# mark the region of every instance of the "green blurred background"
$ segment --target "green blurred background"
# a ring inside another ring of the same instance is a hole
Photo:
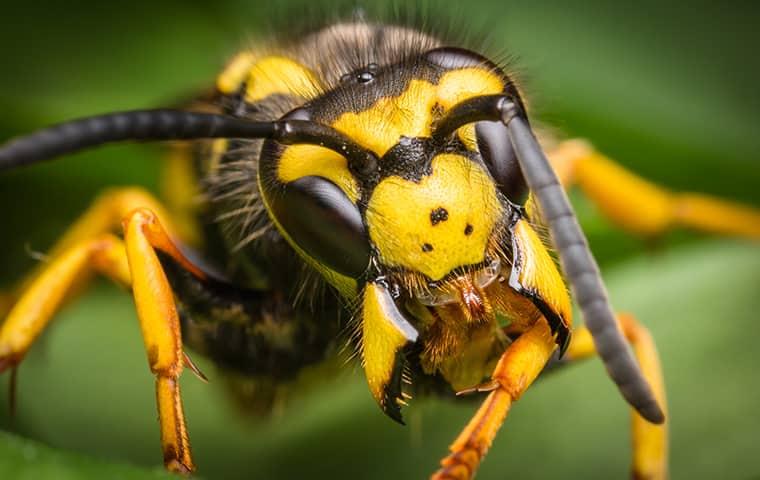
[[[572,136],[584,136],[627,167],[670,187],[708,192],[760,206],[760,94],[757,87],[760,8],[751,3],[663,5],[657,1],[624,8],[615,2],[588,1],[581,4],[471,0],[453,15],[454,21],[492,28],[491,42],[516,55],[537,116]],[[760,478],[760,380],[757,376],[760,298],[760,245],[676,231],[655,244],[635,239],[610,226],[586,201],[573,195],[617,308],[635,312],[652,330],[660,348],[668,388],[673,478]],[[265,27],[273,5],[249,0],[198,2],[136,0],[125,6],[91,0],[67,2],[26,2],[3,6],[0,28],[0,140],[72,117],[114,110],[169,104],[208,85],[230,54]],[[0,478],[162,478],[152,379],[147,368],[130,297],[104,282],[60,314],[56,323],[32,350],[20,370],[18,415],[8,418],[5,383],[0,388]],[[200,475],[207,478],[419,478],[430,473],[477,405],[416,398],[407,413],[408,427],[401,428],[380,414],[365,387],[360,369],[353,367],[267,419],[241,418],[225,394],[220,371],[197,358],[212,382],[205,386],[189,375],[183,377],[187,415]],[[628,412],[596,359],[551,375],[528,392],[514,409],[482,467],[479,478],[625,478],[629,464]],[[46,165],[0,174],[0,285],[8,285],[35,264],[29,251],[44,251],[104,186],[138,184],[157,190],[160,147],[131,145],[105,148]],[[448,11],[453,2],[428,2],[432,10]],[[295,13],[313,2],[291,2]]]

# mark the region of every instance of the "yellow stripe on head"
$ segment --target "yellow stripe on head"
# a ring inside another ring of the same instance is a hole
[[[570,299],[566,285],[555,263],[541,239],[535,231],[526,220],[519,220],[513,230],[515,264],[519,266],[519,282],[524,288],[540,297],[554,312],[562,317],[567,324],[571,324],[572,314]]]
[[[471,123],[459,128],[457,131],[457,135],[460,140],[465,146],[469,151],[477,152],[478,150],[477,140],[475,128],[475,124]]]
[[[435,86],[425,80],[411,80],[407,88],[398,97],[383,97],[368,109],[358,113],[352,112],[344,113],[331,125],[337,130],[345,134],[364,147],[372,151],[381,157],[398,142],[401,136],[414,137],[430,136],[430,130],[433,107],[436,103],[435,92]]]
[[[470,67],[450,71],[441,76],[437,88],[437,93],[438,103],[446,110],[465,100],[476,97],[486,95],[499,94],[503,92],[505,86],[502,78],[495,71],[481,67]]]
[[[255,61],[255,55],[251,52],[247,51],[238,54],[229,62],[225,68],[217,78],[216,85],[218,90],[225,95],[231,95],[237,92],[249,74],[250,69]]]
[[[217,78],[217,90],[226,95],[234,95],[245,84],[245,100],[250,103],[254,103],[274,94],[292,95],[307,99],[314,98],[323,93],[324,87],[317,77],[310,69],[287,57],[272,55],[258,58],[253,52],[247,51],[235,56]]]
[[[346,158],[334,151],[320,146],[305,145],[294,145],[286,147],[278,161],[277,170],[277,177],[282,183],[287,183],[303,177],[312,175],[324,177],[339,186],[352,202],[356,203],[360,196],[360,190],[357,182],[349,170]]]
[[[439,106],[444,112],[460,102],[477,96],[502,93],[504,86],[502,78],[493,71],[479,67],[453,70],[442,75],[436,85],[425,79],[413,79],[399,96],[393,97],[383,97],[365,111],[343,113],[331,125],[381,157],[398,142],[401,137],[429,137],[435,116],[441,113],[433,107]],[[473,151],[477,148],[474,139],[474,126],[465,126],[459,131],[459,136],[468,148]]]
[[[249,75],[247,79],[245,99],[247,102],[254,103],[274,94],[294,95],[306,99],[312,99],[323,93],[324,88],[316,75],[308,68],[290,59],[280,56],[268,56],[259,60],[251,66]]]

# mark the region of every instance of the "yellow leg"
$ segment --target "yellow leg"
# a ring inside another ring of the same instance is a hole
[[[633,477],[637,479],[657,480],[667,478],[668,474],[667,463],[668,451],[667,436],[667,424],[655,425],[648,422],[638,415],[635,411],[631,409],[632,421],[632,437],[633,459],[632,469]],[[618,318],[622,330],[632,345],[636,356],[644,374],[652,388],[659,404],[665,409],[666,405],[665,390],[657,351],[653,340],[647,329],[637,322],[632,315],[620,314]],[[586,327],[575,330],[572,341],[566,353],[566,359],[571,360],[585,358],[596,354],[592,338]]]
[[[449,449],[451,453],[441,461],[441,468],[431,477],[435,480],[454,479],[458,480],[471,479],[490,446],[498,430],[504,421],[512,403],[518,399],[532,383],[542,370],[556,347],[553,336],[545,320],[540,320],[511,344],[502,356],[493,373],[491,382],[476,389],[491,392],[475,415]]]
[[[6,292],[0,292],[0,320],[3,319],[23,293],[27,290],[33,281],[45,270],[48,263],[53,262],[64,252],[79,243],[90,240],[103,234],[120,230],[120,222],[132,211],[140,207],[149,209],[157,215],[161,222],[169,233],[170,237],[175,239],[184,238],[178,235],[165,209],[158,200],[142,188],[136,187],[122,187],[108,190],[99,195],[92,204],[65,233],[47,253],[47,262],[41,263],[10,291]],[[77,285],[86,282],[88,275],[80,275],[70,287],[64,301],[73,299],[79,289]]]
[[[206,278],[204,274],[183,257],[173,244],[159,222],[157,216],[147,209],[138,209],[130,214],[124,221],[126,252],[132,278],[132,289],[151,371],[156,375],[157,400],[161,430],[161,441],[166,469],[181,473],[188,473],[194,470],[182,405],[178,379],[187,360],[183,352],[179,320],[172,291],[156,253],[157,249],[169,255],[186,269],[200,278]]]
[[[11,309],[0,330],[0,368],[18,364],[34,341],[42,331],[52,316],[58,309],[72,286],[89,277],[92,269],[100,272],[127,286],[131,283],[129,271],[122,241],[111,234],[105,234],[90,240],[78,243],[63,252],[43,270],[41,274],[32,282]]]
[[[63,250],[73,243],[86,239],[91,238],[95,235],[108,231],[118,230],[123,219],[136,208],[147,208],[156,215],[172,237],[176,238],[176,231],[164,207],[153,195],[138,187],[127,187],[108,190],[101,194],[86,211],[54,246],[48,255],[55,257],[58,252]]]
[[[107,232],[117,232],[120,228],[120,223],[129,213],[137,208],[147,208],[156,214],[173,239],[180,239],[165,209],[158,200],[146,191],[138,187],[126,187],[107,190],[100,195],[49,251],[47,255],[50,261],[54,261],[60,254],[79,242],[88,240]],[[10,297],[17,298],[27,289],[29,284],[45,269],[45,264],[41,264],[19,284]]]
[[[653,236],[673,227],[685,227],[714,233],[760,239],[760,211],[751,207],[701,194],[671,192],[626,170],[595,150],[586,142],[579,140],[571,140],[562,143],[550,152],[549,157],[562,183],[567,187],[577,184],[590,199],[597,204],[601,211],[615,223],[627,230],[646,236]]]
[[[166,209],[151,194],[139,187],[122,187],[108,190],[99,195],[92,204],[65,233],[46,255],[48,261],[41,263],[9,292],[0,292],[0,319],[3,319],[23,293],[27,291],[32,282],[46,269],[48,264],[56,261],[62,252],[70,250],[73,246],[82,242],[91,240],[105,233],[118,231],[121,227],[120,223],[129,213],[137,208],[146,208],[157,214],[160,220],[172,238],[182,238],[175,233],[176,231],[169,219]],[[86,281],[88,275],[80,275],[70,287],[64,300],[70,300],[75,297],[78,290],[77,285]]]
[[[113,222],[108,218],[94,214],[106,208],[96,201],[96,207],[83,217],[92,220],[90,224],[80,221],[61,243],[64,243],[34,277],[29,281],[0,329],[0,372],[17,365],[73,289],[78,289],[94,270],[132,288],[150,368],[156,376],[157,400],[165,465],[170,470],[186,474],[194,470],[183,412],[178,379],[185,364],[191,364],[183,351],[178,317],[172,291],[156,254],[156,249],[164,252],[197,277],[204,278],[204,274],[180,253],[162,226],[157,214],[141,206],[140,202],[127,201],[114,207],[112,213],[128,212],[123,219],[124,241],[108,233],[98,233],[89,238],[76,238],[111,226]],[[129,194],[120,198],[130,200]]]

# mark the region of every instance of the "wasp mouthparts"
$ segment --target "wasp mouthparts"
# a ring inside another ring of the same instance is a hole
[[[481,286],[473,282],[473,278],[469,273],[455,278],[452,282],[459,294],[458,302],[462,308],[464,314],[467,321],[480,323],[486,321],[492,311],[490,303]]]
[[[459,305],[467,322],[486,322],[492,315],[493,311],[485,291],[488,286],[499,278],[501,274],[501,262],[497,259],[493,259],[484,267],[474,271],[464,273],[446,281],[442,285],[436,286],[428,291],[417,293],[416,298],[424,305],[434,307],[455,304]]]

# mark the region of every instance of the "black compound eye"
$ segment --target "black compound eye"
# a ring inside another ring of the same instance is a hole
[[[526,198],[528,191],[527,185],[508,134],[507,127],[501,122],[480,121],[475,124],[475,130],[478,147],[484,162],[501,193],[514,203],[521,204]]]
[[[460,69],[469,67],[482,66],[492,67],[495,71],[499,71],[498,67],[492,62],[483,56],[471,51],[465,49],[454,47],[441,47],[429,51],[425,53],[424,58],[430,63],[446,70]]]
[[[297,120],[308,121],[312,119],[311,111],[305,107],[299,107],[292,110],[282,116],[280,120]]]
[[[355,278],[360,277],[368,267],[370,255],[370,245],[359,210],[356,206],[336,184],[322,177],[309,176],[300,178],[285,185],[283,190],[267,195],[273,215],[291,239],[307,254],[336,272]]]

